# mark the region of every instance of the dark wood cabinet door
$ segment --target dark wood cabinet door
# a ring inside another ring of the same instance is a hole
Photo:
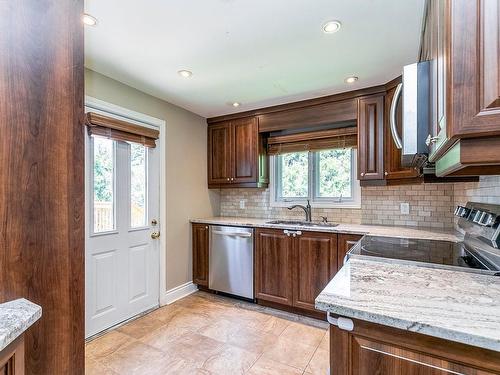
[[[338,238],[337,265],[338,269],[342,268],[345,256],[350,249],[363,237],[362,235],[350,234],[339,234]]]
[[[255,241],[255,298],[290,306],[293,304],[292,265],[293,260],[292,255],[293,242],[292,237],[286,235],[283,230],[265,229],[257,229]]]
[[[258,138],[259,138],[257,121],[255,117],[251,117],[232,121],[232,171],[231,182],[236,183],[257,182],[258,178]]]
[[[358,104],[358,178],[361,180],[384,180],[384,95],[376,95],[368,97],[359,99]]]
[[[294,238],[295,245],[293,251],[294,256],[293,267],[294,292],[293,295],[293,306],[309,310],[315,310],[315,299],[333,277],[337,270],[337,234],[314,232],[302,232],[302,234]]]
[[[232,176],[232,164],[231,162],[232,144],[231,140],[232,136],[231,122],[224,122],[216,125],[212,125],[208,127],[208,184],[229,184]]]
[[[415,178],[419,176],[420,172],[418,168],[410,167],[403,167],[401,163],[401,150],[396,147],[392,135],[390,125],[390,110],[396,89],[396,85],[388,90],[385,97],[384,122],[384,178],[388,180]],[[396,116],[396,126],[398,134],[402,137],[402,101],[401,98],[398,102]]]
[[[352,366],[351,374],[361,375],[384,374],[427,375],[447,375],[451,374],[480,375],[489,375],[494,373],[476,369],[423,353],[402,348],[397,346],[370,340],[362,337],[353,336],[351,341],[352,345],[352,356],[351,360]]]
[[[205,224],[192,224],[192,241],[193,283],[208,287],[209,256],[209,226]]]

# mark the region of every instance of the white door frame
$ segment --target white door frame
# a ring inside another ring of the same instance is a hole
[[[159,220],[160,241],[159,300],[160,307],[167,304],[166,273],[166,214],[167,210],[166,203],[166,121],[144,114],[121,107],[90,96],[85,95],[85,113],[89,110],[111,117],[120,118],[125,118],[132,123],[142,126],[146,126],[160,131],[159,141],[160,145],[160,214]],[[86,204],[86,220],[89,218],[88,205]],[[87,182],[90,176],[86,175],[85,179]],[[88,172],[86,167],[86,174]]]

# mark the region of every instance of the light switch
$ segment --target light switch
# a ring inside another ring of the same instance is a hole
[[[400,206],[400,213],[403,215],[409,215],[410,211],[410,207],[409,203],[401,203]]]

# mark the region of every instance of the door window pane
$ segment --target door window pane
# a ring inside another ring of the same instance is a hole
[[[340,198],[338,197],[348,198],[352,198],[352,149],[349,148],[345,149],[335,149],[316,152],[317,168],[317,180],[316,189],[318,197],[333,198]]]
[[[94,233],[110,231],[115,229],[114,200],[114,176],[115,168],[114,145],[114,141],[105,138],[97,137],[93,137],[93,198],[94,210],[93,229]]]
[[[147,200],[147,186],[146,182],[147,174],[147,164],[146,147],[139,144],[132,143],[130,146],[131,158],[130,157],[131,165],[131,209],[130,214],[131,222],[130,224],[132,228],[142,227],[146,226],[147,220],[146,204]]]
[[[308,175],[309,177],[308,168],[308,152],[298,152],[296,153],[289,153],[281,155],[277,158],[278,162],[279,178],[280,183],[278,196],[285,199],[290,198],[308,198]]]

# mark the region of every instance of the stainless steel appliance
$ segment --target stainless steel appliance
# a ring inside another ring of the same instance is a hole
[[[481,272],[491,274],[500,275],[500,205],[486,204],[470,202],[464,207],[458,206],[455,213],[459,218],[459,226],[465,233],[464,241],[459,243],[433,240],[424,240],[384,237],[364,236],[348,253],[345,260],[354,257],[388,258],[403,261],[415,262],[425,265],[429,265]]]
[[[425,61],[405,66],[403,70],[402,83],[397,86],[390,109],[390,127],[392,136],[396,147],[402,150],[402,165],[420,167],[424,165],[427,160],[429,147],[431,140],[429,139],[430,109],[430,61]],[[403,113],[402,120],[402,134],[400,135],[397,128],[397,106],[402,95],[402,109]]]
[[[250,299],[254,299],[254,291],[253,284],[254,274],[253,229],[251,228],[222,226],[211,226],[210,235],[209,258],[209,288],[215,290]]]

